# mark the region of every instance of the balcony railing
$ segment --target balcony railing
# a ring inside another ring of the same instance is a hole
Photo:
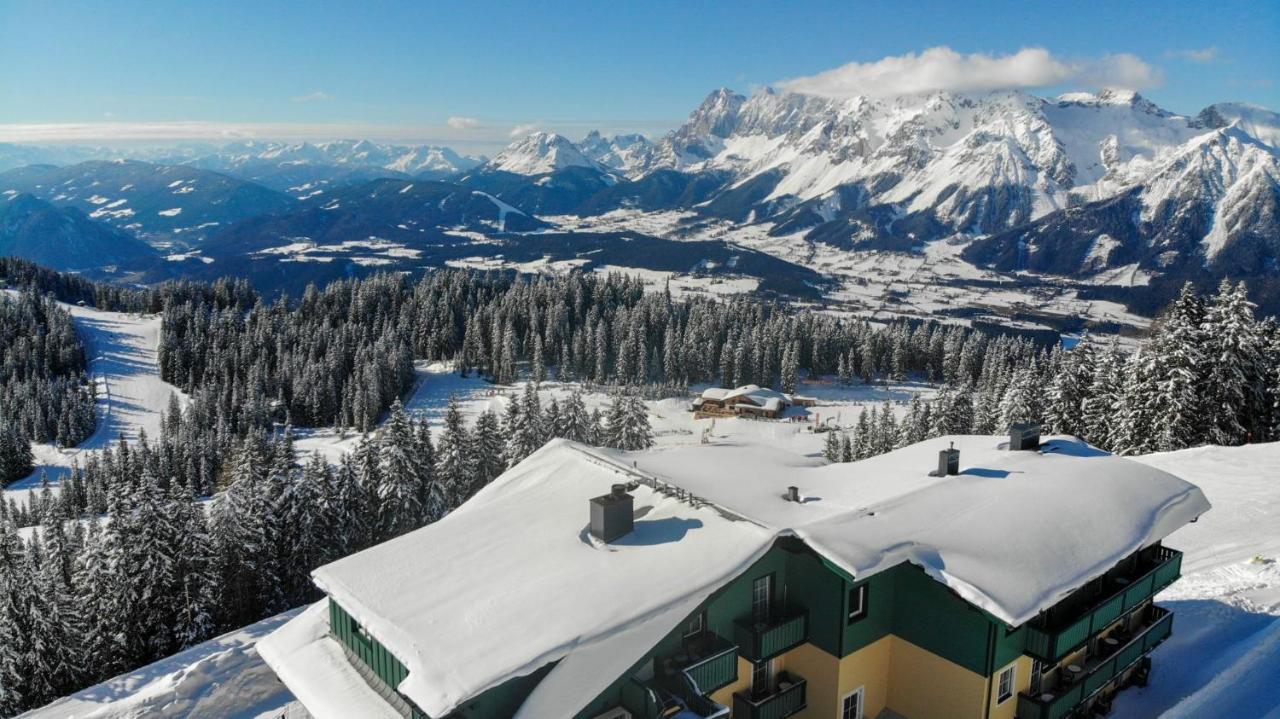
[[[806,683],[804,679],[784,672],[778,676],[778,689],[774,693],[763,696],[755,696],[750,692],[741,692],[734,695],[732,716],[736,719],[783,719],[806,708]]]
[[[1148,611],[1147,623],[1127,641],[1108,654],[1089,661],[1086,671],[1076,680],[1055,690],[1032,694],[1024,693],[1019,695],[1017,716],[1021,719],[1062,719],[1096,695],[1105,687],[1133,666],[1170,635],[1173,616],[1169,611],[1153,605]]]
[[[1095,601],[1090,602],[1079,612],[1072,612],[1068,619],[1049,622],[1048,626],[1033,624],[1027,627],[1025,648],[1026,653],[1049,664],[1054,664],[1086,643],[1088,639],[1177,579],[1180,574],[1182,552],[1164,547],[1156,547],[1148,560],[1140,565],[1134,578],[1120,575],[1107,577],[1103,580],[1123,586],[1110,592],[1102,592]]]
[[[675,667],[686,676],[690,692],[699,695],[707,695],[737,680],[737,645],[711,632],[704,632],[696,638],[686,640],[683,653],[672,658]]]
[[[695,636],[685,638],[677,652],[660,658],[656,664],[655,676],[644,681],[634,679],[622,689],[623,706],[640,719],[658,719],[674,713],[684,716],[710,718],[728,716],[729,708],[710,700],[707,695],[737,680],[737,645],[712,632],[705,631]]]
[[[742,656],[753,662],[769,659],[805,642],[807,637],[807,611],[800,609],[787,609],[769,621],[738,620],[735,624],[735,638]]]

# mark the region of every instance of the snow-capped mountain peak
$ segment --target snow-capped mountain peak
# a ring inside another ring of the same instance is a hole
[[[525,175],[545,174],[570,167],[583,167],[603,169],[601,165],[585,155],[580,148],[567,138],[557,133],[538,131],[530,134],[514,142],[497,155],[487,166],[491,169]]]

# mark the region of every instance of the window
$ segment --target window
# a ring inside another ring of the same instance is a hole
[[[1043,676],[1044,666],[1039,660],[1033,659],[1032,662],[1030,686],[1031,693],[1038,693],[1041,689],[1041,681]]]
[[[847,623],[852,624],[864,618],[867,614],[868,585],[864,584],[849,590],[848,595]]]
[[[859,687],[859,688],[843,697],[842,702],[840,719],[863,719],[865,687]]]
[[[764,660],[753,665],[751,690],[753,695],[758,697],[769,695],[772,691],[772,660]]]
[[[705,610],[695,614],[686,625],[682,633],[682,637],[687,639],[696,637],[702,634],[705,628]]]
[[[754,580],[752,590],[752,615],[754,620],[758,622],[765,622],[769,620],[770,614],[770,605],[772,590],[772,575],[765,575]]]
[[[1010,699],[1013,695],[1015,682],[1016,665],[1011,665],[1000,673],[998,683],[997,703],[1000,704]]]

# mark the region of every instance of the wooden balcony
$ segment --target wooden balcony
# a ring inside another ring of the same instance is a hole
[[[1051,611],[1048,619],[1035,621],[1027,627],[1025,649],[1026,653],[1048,664],[1055,664],[1125,614],[1149,599],[1180,576],[1182,552],[1164,547],[1153,547],[1145,557],[1141,555],[1134,558],[1130,566],[1123,566],[1103,577],[1077,596],[1067,600],[1068,606]]]
[[[732,716],[736,719],[783,719],[799,712],[806,708],[806,683],[803,678],[784,672],[778,674],[776,690],[771,693],[763,695],[757,695],[750,692],[741,692],[734,695]]]
[[[1017,716],[1021,719],[1063,719],[1092,699],[1137,664],[1170,635],[1173,615],[1163,608],[1152,605],[1148,610],[1144,624],[1114,648],[1086,659],[1083,671],[1078,678],[1035,693],[1023,693],[1019,695]]]
[[[755,621],[748,619],[735,622],[735,637],[741,656],[753,662],[763,661],[779,655],[805,642],[807,638],[807,611],[802,609],[784,609],[768,621]]]

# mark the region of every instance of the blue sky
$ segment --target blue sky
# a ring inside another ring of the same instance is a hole
[[[250,2],[35,2],[0,0],[0,139],[133,139],[173,135],[315,137],[338,135],[443,142],[467,150],[488,150],[504,142],[514,128],[538,125],[577,137],[590,128],[658,134],[676,124],[710,91],[722,85],[742,91],[816,75],[823,81],[792,87],[858,87],[883,60],[942,46],[961,62],[973,52],[999,61],[1025,48],[1043,48],[1048,57],[1032,58],[1031,80],[1018,67],[1013,74],[1033,92],[1048,94],[1107,80],[1118,72],[1142,87],[1143,94],[1172,111],[1190,113],[1214,101],[1240,100],[1280,109],[1280,2],[1047,3],[603,2],[498,3],[477,1],[328,3]],[[841,77],[818,75],[850,63],[863,63]],[[944,77],[976,74],[964,64]],[[997,71],[996,85],[1010,75]]]

